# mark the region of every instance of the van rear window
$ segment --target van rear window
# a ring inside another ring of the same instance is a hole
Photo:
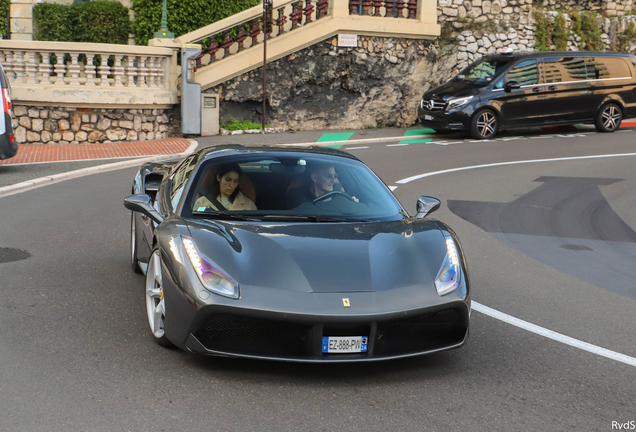
[[[582,81],[587,79],[585,58],[581,57],[556,57],[554,58],[544,58],[544,63],[545,83],[552,83],[567,82],[578,81]]]
[[[587,79],[601,79],[624,78],[631,78],[631,74],[628,66],[624,59],[620,58],[586,57],[586,61]]]

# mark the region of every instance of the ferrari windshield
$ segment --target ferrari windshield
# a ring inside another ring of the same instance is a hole
[[[280,153],[261,153],[214,158],[202,163],[193,179],[182,209],[182,215],[186,217],[255,221],[313,221],[324,222],[402,219],[403,209],[383,183],[361,162],[341,157],[310,153]]]
[[[479,86],[484,86],[490,84],[494,78],[500,74],[510,62],[514,60],[513,58],[504,58],[494,59],[482,58],[463,69],[454,79],[467,81]]]

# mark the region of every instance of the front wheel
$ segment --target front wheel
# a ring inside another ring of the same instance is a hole
[[[499,125],[497,115],[491,109],[483,109],[485,110],[478,111],[472,119],[470,132],[472,137],[476,139],[489,139],[494,137],[498,131]]]
[[[175,346],[166,338],[164,325],[165,317],[165,301],[163,289],[161,256],[159,250],[155,249],[152,254],[149,261],[146,277],[146,308],[149,325],[155,341],[160,345],[164,347],[171,347]]]
[[[622,112],[620,108],[617,104],[613,103],[608,103],[601,108],[598,113],[596,118],[595,125],[597,131],[602,132],[613,132],[619,128],[622,120]]]

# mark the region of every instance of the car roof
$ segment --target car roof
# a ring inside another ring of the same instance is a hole
[[[346,152],[336,149],[322,146],[292,147],[267,145],[261,146],[248,146],[237,144],[223,144],[202,149],[198,152],[201,161],[212,159],[220,156],[233,155],[249,154],[278,155],[282,156],[289,153],[301,154],[331,156],[349,159],[359,161],[357,157]]]

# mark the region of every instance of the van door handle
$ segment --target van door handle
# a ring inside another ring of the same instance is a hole
[[[549,85],[548,90],[553,91],[557,89],[557,87],[555,86],[550,86]]]
[[[533,89],[532,87],[532,91],[536,93],[540,92],[542,90],[538,87],[534,87]]]

